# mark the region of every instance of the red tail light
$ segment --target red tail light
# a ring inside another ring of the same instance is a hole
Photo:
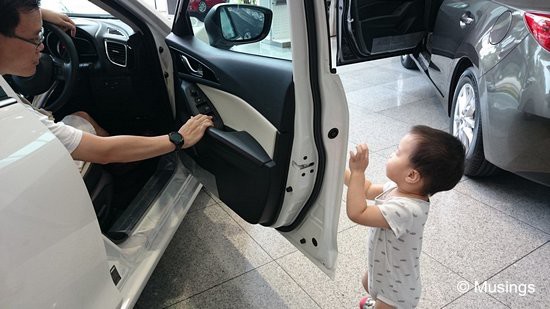
[[[530,31],[539,44],[547,50],[550,51],[550,14],[539,13],[531,12],[526,12],[524,16],[525,17],[525,21]]]

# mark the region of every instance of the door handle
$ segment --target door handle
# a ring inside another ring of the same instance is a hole
[[[473,21],[474,23],[474,18],[470,12],[465,12],[460,18],[459,24],[462,29],[463,29],[468,25],[470,25]]]
[[[183,63],[190,72],[191,74],[199,77],[203,77],[204,73],[204,71],[201,64],[199,63],[197,63],[197,68],[194,68],[190,63],[187,57],[183,55],[180,54],[180,58]]]

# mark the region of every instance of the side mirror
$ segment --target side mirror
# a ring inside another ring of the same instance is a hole
[[[264,7],[251,5],[231,4],[218,4],[213,7],[206,16],[204,21],[204,25],[209,38],[210,45],[222,49],[229,49],[236,45],[251,43],[263,40],[268,34],[271,28],[272,16],[272,11]]]

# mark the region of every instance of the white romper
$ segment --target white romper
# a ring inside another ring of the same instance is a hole
[[[389,225],[391,229],[377,228],[369,228],[368,235],[368,291],[371,296],[397,308],[415,308],[419,301],[421,292],[421,283],[419,262],[422,245],[422,237],[425,223],[427,219],[429,210],[429,202],[418,199],[402,197],[387,197],[388,193],[396,188],[396,183],[389,182],[384,185],[384,192],[375,198],[375,205],[378,206]]]

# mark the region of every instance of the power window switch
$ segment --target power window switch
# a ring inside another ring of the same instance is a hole
[[[198,109],[201,114],[210,114],[212,111],[211,107],[206,104],[202,104],[202,105],[197,106]]]

